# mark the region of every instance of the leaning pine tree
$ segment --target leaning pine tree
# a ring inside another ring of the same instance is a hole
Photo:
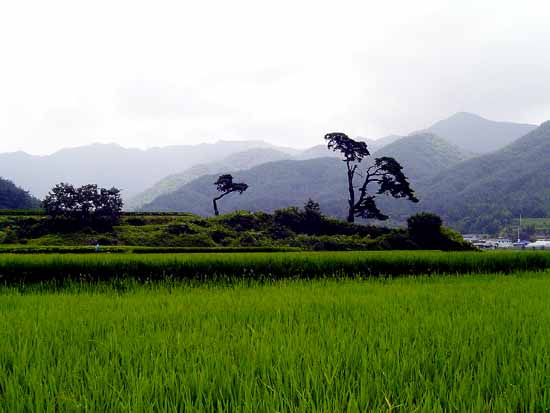
[[[378,208],[375,201],[376,195],[385,194],[397,198],[406,198],[413,202],[418,202],[407,178],[402,171],[402,167],[394,158],[388,157],[375,158],[374,163],[363,171],[358,170],[361,163],[370,153],[365,142],[355,141],[343,133],[331,133],[324,136],[328,144],[328,148],[342,153],[347,170],[347,179],[349,196],[347,222],[354,222],[355,217],[383,220],[389,219]],[[377,186],[378,190],[374,193],[369,192],[371,184]],[[355,177],[360,176],[361,181],[356,188]]]
[[[244,183],[234,183],[232,175],[228,174],[223,175],[219,176],[218,180],[213,184],[217,186],[217,190],[222,194],[213,199],[214,214],[218,217],[219,213],[217,201],[229,194],[233,192],[238,192],[241,194],[248,189],[248,185]]]

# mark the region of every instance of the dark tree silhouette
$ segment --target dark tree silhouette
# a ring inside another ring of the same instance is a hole
[[[119,221],[122,212],[123,204],[121,197],[120,190],[116,188],[107,189],[101,188],[94,184],[85,185],[79,188],[75,188],[72,184],[60,183],[54,187],[44,199],[43,204],[46,214],[55,219],[63,218],[77,221],[84,225],[101,223],[103,224],[112,225]]]
[[[402,167],[394,158],[388,157],[374,158],[374,164],[362,171],[358,170],[361,163],[370,153],[365,142],[355,141],[343,133],[331,133],[324,136],[330,150],[342,152],[346,166],[349,197],[348,204],[348,222],[354,222],[356,217],[384,220],[389,218],[378,209],[376,202],[376,195],[386,194],[396,198],[406,198],[413,202],[418,202],[406,176],[402,172]],[[378,191],[374,194],[369,193],[369,184],[378,184]],[[362,181],[357,194],[354,180],[357,175]]]
[[[219,215],[219,211],[217,205],[217,201],[229,194],[233,192],[238,192],[241,194],[248,189],[248,185],[244,183],[234,183],[232,175],[228,174],[223,175],[219,176],[218,180],[213,184],[217,186],[217,190],[222,193],[220,196],[214,198],[213,201],[214,212],[217,217]]]

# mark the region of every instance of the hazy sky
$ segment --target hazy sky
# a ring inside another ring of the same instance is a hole
[[[127,147],[146,147],[217,141],[221,139],[263,139],[277,144],[304,147],[320,143],[324,133],[336,130],[371,138],[422,128],[457,111],[474,112],[492,119],[539,123],[550,118],[550,2],[525,0],[343,1],[258,0],[188,1],[89,1],[23,0],[0,2],[0,152],[22,150],[38,154],[94,142],[116,142]]]

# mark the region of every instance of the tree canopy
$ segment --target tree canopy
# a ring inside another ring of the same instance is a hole
[[[406,198],[413,202],[418,202],[407,178],[404,174],[402,166],[393,157],[385,157],[375,158],[373,164],[364,170],[359,170],[360,163],[371,154],[366,143],[352,139],[343,133],[338,132],[325,135],[328,148],[334,151],[341,152],[346,165],[349,197],[348,202],[348,221],[353,223],[356,217],[371,219],[385,220],[389,217],[382,213],[376,203],[376,197],[383,194],[398,198]],[[355,177],[360,176],[362,181],[356,194]],[[368,187],[372,184],[378,185],[378,190],[372,193]]]
[[[215,215],[218,216],[219,212],[217,204],[217,201],[229,194],[233,192],[238,192],[241,194],[248,189],[248,185],[244,183],[237,183],[233,182],[233,177],[229,174],[225,174],[220,176],[214,184],[219,192],[222,194],[213,199],[213,204]]]
[[[101,188],[94,184],[89,184],[77,188],[70,184],[64,183],[60,183],[53,188],[44,199],[43,204],[46,213],[53,218],[65,218],[77,220],[83,223],[88,224],[100,221],[109,224],[114,224],[119,220],[122,212],[123,204],[121,197],[120,190],[114,187],[109,189]]]

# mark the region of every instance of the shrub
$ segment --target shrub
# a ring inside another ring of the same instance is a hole
[[[222,227],[219,227],[209,232],[210,236],[214,242],[220,244],[220,243],[225,245],[230,243],[230,239],[228,243],[228,238],[233,238],[235,235],[235,233],[226,229]]]
[[[184,223],[182,224],[170,224],[166,229],[166,230],[169,234],[176,235],[193,234],[197,234],[198,232],[188,225],[189,224]]]
[[[146,225],[146,221],[142,218],[138,217],[130,217],[132,218],[128,218],[126,221],[127,224],[133,226],[142,226]]]
[[[219,221],[221,224],[226,225],[232,228],[237,231],[247,231],[251,230],[258,231],[265,227],[271,220],[270,215],[262,212],[254,213],[243,211],[238,211],[231,214],[226,215],[220,218]]]

